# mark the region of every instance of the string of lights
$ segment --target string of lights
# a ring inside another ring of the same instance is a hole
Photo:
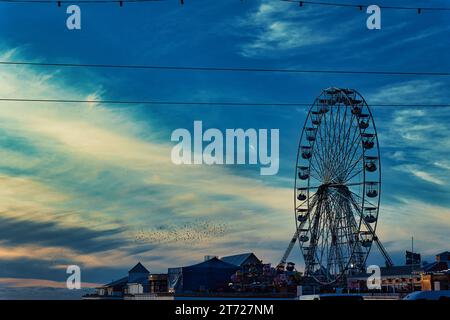
[[[105,4],[116,3],[120,4],[129,3],[134,3],[157,2],[166,1],[164,0],[0,0],[0,2],[12,3],[16,3],[21,4],[21,3],[34,4],[32,3],[41,4],[50,4],[48,3],[61,5],[62,4],[77,4],[75,3],[82,4]]]
[[[364,4],[343,3],[329,2],[310,1],[294,0],[279,0],[285,2],[289,2],[298,3],[302,7],[305,5],[319,6],[338,7],[344,7],[357,8],[360,10],[362,10],[370,5]],[[380,9],[399,10],[410,10],[417,11],[419,14],[425,11],[450,11],[450,7],[420,7],[400,6],[378,5]]]
[[[40,4],[44,3],[49,4],[56,4],[60,6],[65,3],[76,4],[76,3],[83,4],[105,4],[116,3],[122,6],[126,3],[136,3],[155,2],[166,1],[164,0],[0,0],[0,3],[15,3],[19,4],[23,3]],[[368,7],[368,4],[360,4],[337,2],[311,1],[295,0],[280,0],[278,1],[287,2],[298,3],[298,5],[302,7],[306,5],[317,6],[339,7],[356,8],[362,10]],[[425,11],[443,12],[444,11],[450,12],[450,7],[423,7],[401,6],[383,5],[379,5],[380,9],[399,10],[410,10],[417,11],[419,14]],[[182,5],[184,5],[184,0],[177,0]]]
[[[57,67],[80,68],[98,68],[121,69],[145,69],[162,70],[185,71],[226,72],[249,72],[272,73],[287,73],[298,74],[302,73],[335,74],[348,74],[355,75],[359,74],[370,75],[387,75],[420,76],[450,76],[450,72],[432,72],[410,71],[384,71],[362,70],[357,70],[305,69],[290,69],[268,68],[229,67],[215,67],[193,66],[186,66],[138,65],[101,64],[62,63],[30,62],[26,61],[0,61],[0,65],[34,66],[45,67]]]
[[[0,102],[22,102],[29,103],[33,102],[38,103],[71,103],[104,104],[129,105],[178,105],[191,106],[195,105],[200,106],[263,106],[291,107],[300,107],[311,106],[311,103],[295,102],[250,102],[246,101],[240,102],[198,101],[186,101],[182,100],[178,101],[167,101],[163,100],[159,101],[155,100],[114,100],[72,99],[45,99],[23,98],[0,98]],[[381,104],[370,104],[370,107],[404,107],[427,108],[446,108],[450,107],[450,103],[434,104],[409,104],[387,103]]]

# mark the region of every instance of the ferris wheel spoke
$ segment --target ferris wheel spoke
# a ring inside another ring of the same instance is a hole
[[[359,159],[354,162],[351,166],[351,168],[340,168],[337,174],[336,173],[336,177],[343,175],[344,175],[342,179],[341,179],[344,183],[349,181],[351,180],[347,179],[347,176],[351,174],[352,171],[356,166],[363,158],[362,155]]]
[[[327,151],[327,155],[328,155],[330,160],[332,160],[334,144],[333,144],[335,140],[335,130],[336,132],[335,123],[335,118],[334,114],[336,114],[335,110],[336,108],[337,107],[333,106],[329,108],[331,109],[327,115],[329,115],[329,119],[327,123],[327,147],[328,147]]]
[[[346,179],[346,181],[350,181],[359,174],[363,172],[364,169],[361,169],[356,172],[350,177]]]
[[[358,186],[366,184],[363,182],[355,182],[353,183],[345,183],[345,186],[351,187],[354,186]]]
[[[332,127],[332,139],[330,139],[331,153],[332,162],[330,163],[335,163],[336,149],[336,142],[337,134],[336,136],[337,124],[337,117],[340,111],[340,103],[337,107],[331,108],[330,118],[330,122]],[[334,117],[333,113],[337,114]]]
[[[309,183],[309,187],[314,187],[319,188],[323,181],[321,176],[316,176],[314,173],[310,175]]]
[[[339,167],[345,169],[348,165],[349,160],[351,162],[353,159],[358,148],[353,148],[355,145],[355,139],[357,139],[357,134],[353,134],[352,137],[353,137],[351,142],[346,144],[344,151],[344,155],[342,158],[342,159],[339,164]],[[353,131],[357,131],[356,129]],[[344,172],[340,172],[341,174]]]
[[[351,143],[349,145],[350,147],[347,146],[345,153],[346,153],[345,157],[343,159],[343,165],[344,167],[348,165],[349,161],[351,163],[353,160],[357,151],[359,150],[360,138],[357,134],[355,134],[352,139]]]
[[[296,209],[300,209],[301,208],[308,203],[308,199],[305,200],[301,202],[301,203],[296,206]]]
[[[329,179],[331,172],[332,168],[331,161],[331,150],[332,146],[331,137],[331,131],[332,123],[331,114],[333,110],[333,107],[330,107],[331,110],[326,114],[330,114],[330,118],[328,122],[327,121],[327,115],[325,118],[325,124],[326,132],[325,136],[326,146],[325,152],[326,166],[326,179]]]
[[[345,132],[341,141],[340,147],[338,153],[341,155],[345,155],[345,148],[347,144],[349,138],[350,138],[352,126],[354,118],[354,115],[352,115],[350,120],[349,121],[348,125],[348,130],[346,126],[347,125],[344,125],[344,129],[347,129]],[[345,115],[347,114],[347,109],[346,107]],[[346,123],[347,118],[345,116],[345,123]]]
[[[339,146],[339,154],[342,154],[342,149],[345,143],[345,141],[347,134],[347,114],[348,108],[345,108],[345,109],[343,117],[344,118],[343,123],[343,127],[340,131],[344,130],[343,133],[342,139],[340,139]],[[353,114],[349,122],[349,129],[350,129],[353,118]]]
[[[321,177],[322,180],[324,175],[323,176],[324,169],[321,164],[323,163],[322,159],[318,159],[319,156],[320,158],[320,155],[316,153],[313,153],[312,157],[313,157],[312,161],[310,162],[311,166],[314,166],[315,171],[316,171],[319,177]],[[315,161],[317,165],[320,168],[316,168],[316,166],[314,165],[314,161]]]
[[[337,176],[342,176],[344,177],[338,180],[342,180],[342,184],[349,185],[351,185],[348,183],[352,180],[345,178],[351,173],[348,168],[341,168],[336,175]],[[358,161],[356,161],[355,164],[355,166],[360,162]]]
[[[348,152],[349,142],[349,141],[353,141],[355,137],[356,134],[356,137],[359,133],[358,121],[356,116],[354,115],[352,115],[348,125],[348,130],[345,137],[343,141],[343,147],[347,149],[343,151],[345,152],[344,153]]]
[[[345,141],[342,137],[344,133],[343,131],[342,133],[342,125],[341,114],[342,112],[340,110],[341,106],[339,104],[339,110],[337,122],[335,126],[335,127],[338,132],[337,136],[335,137],[338,139],[334,141],[333,144],[335,148],[333,152],[334,156],[334,160],[335,168],[339,167],[340,163],[342,160],[343,156],[343,152],[342,148]],[[345,108],[344,115],[346,114],[347,110],[346,106]],[[343,120],[346,120],[345,116]],[[344,129],[346,128],[344,124]]]
[[[313,160],[317,160],[315,154],[313,154],[313,158],[310,162],[310,167],[312,167],[320,177],[321,173],[321,172],[320,168],[316,168],[320,165],[320,162],[319,161],[315,161]]]
[[[325,247],[328,241],[328,235],[323,236],[324,232],[329,233],[329,228],[327,228],[324,226],[322,226],[320,233],[317,237],[321,237],[321,233],[322,234],[322,238],[321,245],[319,249],[320,254],[320,258],[318,260],[319,265],[322,265],[323,257],[325,253]],[[323,220],[322,225],[326,224],[326,222],[325,222],[328,218],[326,214],[325,215],[325,219],[321,219]]]
[[[309,173],[311,174],[311,178],[313,178],[318,181],[321,181],[321,178],[318,176],[313,175],[315,174]]]
[[[352,141],[349,145],[351,146],[346,150],[346,155],[344,158],[344,166],[346,165],[353,160],[356,153],[360,148],[361,137],[359,135],[355,134],[353,137]]]
[[[301,209],[306,203],[307,205],[309,200],[310,207],[307,213],[308,217],[309,217],[311,211],[314,209],[315,205],[315,194],[303,201],[303,202],[296,206],[296,210]]]
[[[320,225],[321,221],[324,217],[323,210],[323,203],[318,198],[318,204],[316,207],[315,214],[313,218],[312,219],[312,224],[310,230],[310,237],[311,237],[308,251],[310,255],[309,259],[311,259],[310,263],[314,264],[317,261],[319,260],[317,254],[317,245],[320,238],[319,231],[320,233]]]
[[[314,153],[313,156],[313,160],[312,158],[311,164],[318,175],[322,180],[321,181],[323,180],[325,171],[323,167],[323,161],[320,161],[322,160],[317,158],[320,157],[317,153]]]
[[[307,186],[303,187],[299,187],[299,188],[307,190],[315,190],[321,187],[319,186]]]
[[[378,205],[371,202],[372,201],[367,200],[366,196],[364,199],[364,205],[366,204],[372,207],[378,207]],[[362,197],[356,193],[350,190],[351,193],[355,196],[362,200]]]
[[[322,172],[322,175],[323,179],[326,179],[328,168],[327,150],[326,129],[326,118],[324,115],[323,120],[323,124],[320,128],[319,135],[319,144],[318,148],[316,148],[317,155],[316,159],[320,164]]]
[[[310,211],[314,208],[315,204],[316,196],[316,194],[314,194],[305,200],[301,202],[296,207],[296,209],[300,209],[301,208],[306,204],[310,203]],[[309,215],[309,212],[308,213]]]
[[[330,156],[330,160],[331,172],[333,172],[336,163],[337,151],[336,153],[337,141],[336,142],[337,136],[336,132],[337,128],[337,116],[339,112],[340,104],[336,107],[331,108],[330,119],[330,142],[330,150],[329,154]]]
[[[345,260],[345,254],[343,253],[343,249],[341,241],[340,230],[340,226],[342,222],[342,218],[343,212],[336,202],[334,202],[333,205],[333,210],[337,213],[335,216],[334,222],[332,227],[333,233],[332,237],[334,238],[333,242],[333,246],[335,259],[338,262],[334,265],[335,271],[337,267],[339,270],[343,270],[344,268],[343,264],[343,260]]]
[[[339,197],[347,201],[349,202],[347,203],[355,203],[355,201],[352,197],[352,194],[356,195],[356,194],[352,192],[352,191],[348,189],[348,194],[344,194],[341,192],[336,193]]]
[[[330,266],[329,262],[330,260],[330,256],[332,256],[332,251],[333,243],[329,243],[330,235],[331,232],[331,237],[333,237],[333,227],[334,223],[329,204],[327,202],[325,215],[326,217],[326,224],[324,224],[323,229],[324,227],[323,233],[326,233],[325,234],[322,241],[324,245],[322,246],[321,251],[321,260],[319,264],[323,266],[323,256],[326,256],[327,262],[326,275],[327,279],[329,279],[330,273]]]
[[[356,205],[356,203],[352,197],[350,196],[343,195],[342,193],[338,193],[339,197],[341,198],[339,201],[344,211],[345,213],[346,211],[345,218],[346,228],[347,230],[346,235],[348,242],[353,241],[352,236],[353,235],[359,231],[357,222],[355,220],[355,216],[359,216],[359,214],[354,215],[356,214],[352,208],[355,203]]]
[[[340,211],[342,212],[341,217],[343,217],[340,222],[341,222],[341,227],[343,230],[343,234],[346,239],[346,243],[350,243],[352,239],[351,238],[355,231],[356,227],[356,223],[354,222],[352,210],[348,200],[345,202],[341,200],[343,199],[339,197],[335,199],[337,206],[340,207]],[[348,246],[347,249],[347,253],[350,257],[351,254],[351,250]],[[341,195],[339,192],[338,196]]]
[[[323,179],[319,172],[313,167],[311,167],[312,169],[317,175],[313,174],[313,172],[310,172],[311,176],[311,177],[320,182]]]
[[[346,181],[344,182],[351,181],[351,178],[349,178],[349,176],[352,177],[353,179],[353,176],[351,176],[354,172],[357,167],[357,165],[361,163],[362,165],[362,161],[364,156],[365,155],[361,154],[358,159],[345,168],[344,169],[342,173],[345,173],[344,179],[342,180]],[[361,170],[357,173],[362,172],[362,169],[359,169]],[[353,158],[352,161],[354,160]]]
[[[341,124],[342,126],[341,119],[341,107],[339,104],[338,109],[337,122],[336,126],[338,134],[337,137],[337,141],[334,142],[335,146],[335,163],[337,163],[337,167],[339,167],[339,164],[342,156],[340,151],[341,141]]]
[[[351,202],[353,207],[354,208],[356,213],[357,213],[359,217],[362,217],[362,211],[363,211],[361,206],[353,199]]]
[[[322,155],[322,151],[324,150],[324,146],[322,133],[321,126],[316,132],[316,139],[314,143],[315,148],[315,152],[313,152],[313,160],[316,160],[319,168],[318,168],[321,172],[321,177],[325,171],[324,164],[325,164],[325,160],[323,156]]]

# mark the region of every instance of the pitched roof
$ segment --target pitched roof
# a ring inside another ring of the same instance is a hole
[[[116,286],[125,285],[128,281],[128,277],[126,277],[116,280],[104,285],[103,287],[112,287]]]
[[[240,266],[249,258],[253,256],[257,259],[255,255],[252,253],[242,253],[244,254],[240,254],[222,257],[221,260],[228,263],[235,265]]]
[[[426,272],[432,272],[441,271],[445,270],[449,268],[449,264],[445,261],[440,261],[442,262],[434,262],[427,264],[423,266],[423,271]]]
[[[129,269],[129,273],[150,273],[139,261],[130,271]]]
[[[219,269],[217,268],[224,269],[237,269],[237,266],[226,262],[222,261],[215,257],[209,260],[193,265],[185,267],[182,267],[183,271],[187,270],[198,269],[212,269],[210,268]]]

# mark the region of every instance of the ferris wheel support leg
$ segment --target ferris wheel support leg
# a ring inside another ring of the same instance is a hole
[[[375,233],[373,229],[370,225],[369,223],[365,222],[365,220],[363,218],[364,223],[369,231],[372,233],[373,239],[376,243],[381,253],[385,259],[386,268],[387,267],[392,267],[394,264],[391,258],[382,244],[378,237]]]
[[[384,256],[385,260],[386,267],[392,267],[394,264],[392,260],[384,247],[378,237],[374,234],[374,239],[379,249],[383,256]]]
[[[369,223],[364,220],[362,216],[360,211],[358,210],[359,213],[363,222],[367,229],[371,232],[373,239],[373,241],[375,241],[381,253],[385,259],[386,268],[387,267],[395,266],[391,258],[384,247],[373,229]],[[356,203],[353,205],[357,207]]]
[[[299,232],[300,226],[299,229],[296,230],[287,248],[278,265],[285,265],[288,258],[297,240]]]

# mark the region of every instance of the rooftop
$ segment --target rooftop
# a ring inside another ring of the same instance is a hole
[[[251,253],[246,253],[228,256],[222,257],[221,260],[228,263],[235,265],[240,266],[249,258],[253,256],[257,259],[254,253],[249,252]]]
[[[197,264],[185,267],[183,267],[183,270],[190,269],[209,269],[213,268],[216,269],[220,268],[225,269],[230,269],[237,268],[237,266],[218,259],[218,258],[215,257],[211,259]]]
[[[104,287],[112,287],[121,285],[125,285],[128,281],[128,277],[123,277],[123,278],[116,280],[113,281],[103,286]]]
[[[146,269],[139,261],[130,271],[129,269],[129,273],[150,273],[148,269]]]

